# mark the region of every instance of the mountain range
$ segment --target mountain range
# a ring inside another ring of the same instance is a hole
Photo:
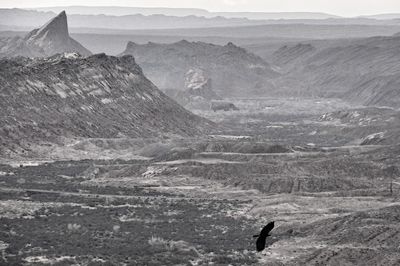
[[[49,12],[50,11],[58,13],[64,10],[71,14],[101,14],[117,16],[121,16],[133,14],[152,15],[163,14],[169,16],[194,16],[213,17],[222,16],[228,18],[245,18],[258,20],[281,19],[316,19],[339,18],[339,16],[318,12],[211,12],[207,10],[198,8],[176,8],[154,7],[132,7],[106,6],[59,6],[55,7],[51,7],[33,8],[36,10]]]
[[[35,10],[47,12],[53,12],[58,13],[64,10],[71,14],[94,15],[101,15],[124,16],[133,14],[152,15],[163,14],[169,16],[196,16],[211,17],[222,16],[228,18],[246,18],[254,20],[324,20],[333,19],[364,18],[382,20],[400,19],[400,14],[396,13],[374,14],[355,17],[346,17],[320,12],[264,12],[260,11],[250,12],[212,12],[204,9],[196,8],[177,8],[155,7],[134,7],[112,6],[55,6],[51,7],[31,8],[31,10]]]
[[[259,25],[265,22],[262,20],[250,20],[246,18],[228,18],[220,16],[209,17],[205,17],[190,15],[182,17],[178,16],[170,16],[162,14],[145,15],[138,13],[135,13],[122,16],[107,15],[101,14],[97,15],[89,14],[69,14],[69,19],[70,27],[75,28],[119,29],[126,30],[181,28],[183,24],[185,28],[220,27],[248,25]],[[0,25],[12,29],[23,30],[41,25],[57,14],[50,11],[46,12],[33,10],[13,9],[0,9]]]
[[[81,12],[79,7],[65,8],[69,16],[70,27],[82,31],[89,32],[95,29],[100,30],[137,30],[164,29],[230,27],[248,26],[257,25],[275,25],[296,24],[319,25],[342,25],[399,26],[400,21],[395,14],[388,14],[387,17],[393,19],[378,19],[386,15],[366,17],[345,18],[321,13],[290,13],[240,12],[198,12],[189,8],[186,13],[185,9],[178,12],[168,12],[169,9],[164,10],[162,9],[118,8],[122,12],[107,12],[108,7],[96,9],[91,7],[83,8]],[[62,8],[47,8],[37,10],[15,9],[0,9],[0,27],[9,30],[26,30],[43,24],[51,18],[65,9]],[[99,12],[104,9],[105,12]]]
[[[338,97],[360,104],[394,107],[399,107],[399,86],[400,70],[398,66],[400,50],[400,36],[395,36],[328,40],[324,41],[308,40],[283,45],[270,56],[263,58],[232,43],[218,45],[202,42],[191,42],[184,40],[170,44],[153,43],[141,44],[129,42],[121,56],[132,55],[143,69],[145,75],[163,91],[186,91],[187,74],[194,69],[203,77],[195,82],[202,83],[202,90],[184,98],[197,97],[199,93],[216,98],[220,96],[227,97],[266,96],[270,95],[299,96]],[[0,39],[0,57],[24,56],[29,57],[46,57],[61,53],[77,53],[83,56],[89,56],[90,52],[70,36],[65,12],[62,12],[42,27],[34,30],[24,36],[17,36]],[[310,25],[295,25],[268,25],[235,28],[236,32],[225,32],[221,35],[227,37],[231,36],[238,37],[242,32],[244,37],[248,34],[252,35],[274,26],[282,30],[289,29],[294,32],[297,26],[302,27]],[[195,36],[205,34],[222,33],[223,28],[185,30]],[[45,66],[44,61],[34,60],[27,65]],[[161,33],[167,35],[178,30],[165,30]]]

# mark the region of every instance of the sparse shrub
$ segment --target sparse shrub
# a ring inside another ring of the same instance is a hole
[[[182,252],[186,253],[187,252],[191,253],[193,255],[197,256],[200,254],[199,253],[194,247],[190,246],[187,242],[180,240],[181,241],[166,240],[160,237],[158,237],[152,236],[148,241],[149,244],[154,248],[160,251],[167,251]]]
[[[114,225],[113,228],[114,233],[115,232],[119,232],[120,228],[120,226],[118,225]]]
[[[75,224],[73,224],[69,223],[67,226],[67,229],[72,232],[75,232],[80,230],[81,226],[81,225],[73,223]]]

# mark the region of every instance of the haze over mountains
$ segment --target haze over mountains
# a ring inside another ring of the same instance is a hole
[[[69,31],[73,37],[91,51],[95,53],[105,52],[112,55],[117,55],[123,51],[128,41],[133,41],[140,44],[149,42],[164,43],[170,43],[185,39],[189,41],[199,41],[217,44],[224,44],[232,42],[238,45],[255,45],[259,44],[266,48],[274,46],[278,42],[290,40],[321,39],[352,38],[358,38],[378,36],[390,36],[400,32],[400,20],[393,19],[385,20],[380,20],[362,17],[354,18],[345,18],[337,17],[312,19],[311,13],[307,18],[307,13],[305,18],[267,19],[250,19],[246,17],[231,18],[227,15],[216,17],[197,16],[195,11],[177,9],[184,13],[177,14],[164,13],[160,15],[151,15],[158,12],[130,13],[123,16],[117,16],[110,14],[104,15],[93,13],[89,7],[87,13],[81,14],[69,14]],[[55,16],[57,13],[33,10],[13,9],[0,9],[0,35],[5,36],[20,36],[36,27],[39,27]],[[129,12],[130,8],[116,8],[122,11]],[[191,16],[182,16],[185,12],[189,12]],[[256,16],[262,13],[251,13]],[[106,11],[107,7],[102,11]]]
[[[377,104],[396,107],[398,94],[396,88],[397,72],[394,64],[390,67],[397,57],[397,37],[362,39],[356,39],[363,30],[367,30],[370,34],[377,35],[369,25],[357,25],[349,26],[288,24],[286,25],[268,25],[235,27],[233,32],[228,32],[223,28],[180,29],[137,31],[137,33],[147,33],[159,38],[183,35],[207,40],[208,36],[219,36],[221,42],[225,39],[249,37],[248,41],[258,43],[263,49],[252,49],[256,53],[264,57],[264,60],[234,44],[216,45],[199,42],[181,41],[169,44],[149,43],[145,45],[128,42],[126,49],[121,55],[129,54],[133,55],[148,77],[163,90],[184,90],[185,74],[192,69],[200,68],[212,81],[213,89],[218,95],[235,96],[243,96],[250,92],[255,95],[265,95],[269,93],[281,95],[340,97],[344,97],[355,102],[367,104]],[[39,29],[33,31],[23,37],[0,38],[0,55],[8,57],[18,55],[33,57],[38,56],[42,57],[65,52],[77,52],[83,55],[90,55],[89,51],[69,36],[65,11],[61,13]],[[262,43],[269,35],[282,34],[273,38],[282,38],[288,36],[306,38],[302,42],[289,41],[288,45],[283,44],[279,48],[279,39],[276,39],[274,46]],[[383,33],[391,27],[393,32],[397,30],[396,26],[374,26],[376,31]],[[331,37],[332,41],[321,44],[311,39],[316,37],[325,38]],[[347,34],[354,39],[336,39]],[[37,11],[22,11],[22,14],[30,14]],[[103,40],[108,39],[107,35],[103,35]],[[103,46],[105,42],[96,40]]]
[[[174,15],[174,12],[164,12],[161,8],[157,13],[157,9],[153,12],[146,12],[146,8],[142,13],[139,7],[136,13],[134,8],[130,13],[131,8],[118,8],[124,11],[124,15],[115,15],[114,12],[91,12],[89,6],[87,12],[78,13],[79,8],[70,7],[77,13],[72,13],[68,12],[69,8],[66,8],[69,15],[70,27],[74,29],[79,28],[86,31],[93,29],[137,30],[144,29],[159,29],[223,27],[244,26],[270,24],[300,24],[325,25],[399,25],[400,21],[395,14],[388,14],[386,17],[391,19],[378,19],[386,16],[384,15],[370,16],[350,18],[344,18],[336,16],[316,13],[298,13],[294,12],[278,13],[251,12],[233,13],[229,12],[213,13],[207,13],[209,16],[200,15],[194,10],[181,11],[189,13],[185,16],[179,15]],[[32,27],[37,27],[65,9],[63,8],[31,10],[21,9],[0,9],[0,23],[1,27],[12,30],[23,30]]]
[[[101,29],[74,29],[73,37],[75,38],[93,52],[98,52],[105,51],[110,54],[117,55],[123,51],[128,41],[132,41],[142,45],[148,42],[163,43],[170,43],[177,42],[183,39],[190,41],[198,41],[223,45],[229,42],[233,42],[237,45],[242,46],[258,45],[265,49],[271,48],[278,49],[283,43],[295,40],[300,41],[313,39],[326,40],[370,37],[377,36],[392,36],[400,31],[400,25],[366,25],[358,24],[340,25],[310,24],[297,23],[293,24],[277,24],[246,26],[180,29],[166,29],[162,30],[158,29],[146,30],[117,30],[111,29],[107,30]]]
[[[381,20],[387,20],[400,19],[400,13],[390,13],[386,14],[378,14],[374,15],[362,16],[361,17],[374,19]]]
[[[319,12],[264,12],[260,11],[254,12],[212,12],[205,9],[195,8],[176,8],[154,7],[130,7],[108,6],[57,6],[53,7],[30,8],[33,10],[58,13],[64,10],[69,14],[96,15],[105,14],[103,15],[122,16],[136,14],[140,14],[148,16],[151,15],[163,14],[169,16],[196,16],[213,17],[220,16],[228,18],[246,18],[256,20],[319,20],[339,18],[346,18],[341,16]],[[366,18],[383,20],[392,19],[400,19],[400,13],[389,13],[387,14],[374,14],[354,17],[357,18]]]
[[[213,89],[218,95],[235,96],[243,96],[250,92],[255,95],[265,95],[269,93],[283,95],[296,95],[334,97],[344,97],[355,102],[369,104],[382,104],[386,106],[397,106],[396,102],[397,92],[395,82],[398,70],[390,67],[397,54],[397,37],[356,39],[365,35],[390,35],[400,29],[393,25],[315,25],[297,24],[295,19],[293,24],[263,25],[232,27],[232,32],[223,27],[187,29],[156,29],[126,32],[127,36],[120,39],[121,43],[140,34],[142,39],[157,38],[161,43],[164,37],[172,41],[182,36],[213,41],[216,35],[219,43],[229,39],[241,40],[246,39],[250,44],[246,45],[257,54],[261,55],[263,59],[233,43],[222,45],[210,44],[203,42],[181,41],[169,44],[159,44],[150,42],[144,46],[130,41],[121,55],[130,54],[134,56],[150,79],[163,90],[183,90],[186,73],[192,69],[200,68],[212,81]],[[61,12],[58,16],[41,28],[33,31],[23,37],[0,38],[1,56],[46,56],[64,52],[77,52],[83,55],[91,54],[88,50],[70,37],[65,12]],[[108,35],[103,33],[95,42],[99,46],[96,50],[106,50]],[[14,13],[35,15],[37,11],[2,10],[12,17]],[[77,39],[82,38],[84,46],[91,35],[79,34]],[[320,45],[315,39],[332,39]],[[296,38],[303,38],[302,42],[295,42]],[[353,38],[338,39],[349,35]],[[118,38],[112,38],[113,44]],[[347,65],[348,58],[353,58]],[[156,19],[150,15],[149,20]],[[8,23],[14,23],[11,18]],[[123,23],[128,26],[133,23]],[[284,39],[290,37],[295,40]],[[92,17],[105,17],[89,15]]]
[[[123,16],[103,15],[83,15],[81,14],[69,15],[70,28],[86,28],[131,30],[144,29],[156,29],[181,28],[183,24],[185,28],[218,27],[246,25],[256,25],[263,24],[262,20],[250,20],[246,18],[236,18],[214,17],[209,18],[196,16],[187,16],[183,17],[162,15],[164,14],[144,15],[135,13]],[[14,29],[25,29],[29,27],[36,27],[58,14],[51,12],[41,12],[33,10],[13,9],[0,9],[0,25]]]
[[[316,19],[339,18],[339,16],[324,13],[314,12],[211,12],[205,9],[193,8],[184,8],[144,7],[118,7],[84,6],[60,6],[56,7],[33,8],[36,10],[43,11],[50,11],[58,13],[64,10],[71,14],[101,14],[119,16],[134,14],[152,15],[163,14],[169,16],[192,16],[215,17],[220,16],[228,18],[246,18],[256,20],[285,19]]]

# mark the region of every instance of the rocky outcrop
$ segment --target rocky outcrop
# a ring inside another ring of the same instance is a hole
[[[212,100],[218,100],[223,99],[216,94],[212,88],[212,82],[211,78],[207,78],[203,70],[199,69],[190,69],[185,76],[185,90],[166,90],[167,95],[174,99],[183,106],[188,109],[197,110],[209,110],[210,104]]]
[[[0,57],[12,57],[16,56],[35,57],[45,57],[54,55],[58,53],[62,53],[69,52],[67,53],[75,52],[85,56],[87,56],[92,53],[76,41],[70,37],[68,29],[67,17],[65,12],[61,12],[59,15],[52,19],[42,27],[34,30],[29,33],[24,37],[16,37],[0,40]]]
[[[207,78],[203,70],[199,69],[191,69],[186,73],[185,78],[185,92],[192,96],[198,96],[203,98],[207,100],[220,99],[220,97],[213,91],[212,86],[212,80],[211,78]]]

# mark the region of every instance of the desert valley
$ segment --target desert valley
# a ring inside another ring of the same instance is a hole
[[[197,9],[169,9],[93,7],[52,7],[40,9],[0,9],[0,265],[400,265],[400,17],[380,16],[345,18],[322,13],[215,13]],[[254,236],[270,221],[276,221],[264,251],[256,253]]]

